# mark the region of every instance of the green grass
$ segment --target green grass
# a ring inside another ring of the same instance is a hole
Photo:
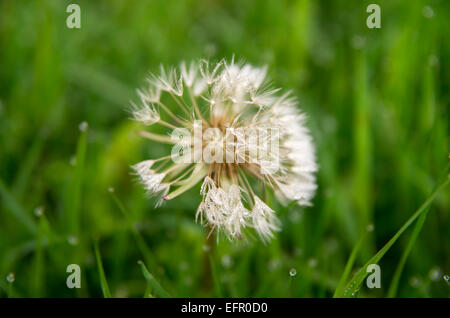
[[[333,297],[351,296],[366,297],[450,297],[449,285],[442,276],[450,274],[450,199],[447,175],[441,176],[449,160],[450,46],[447,32],[450,8],[448,1],[380,1],[382,28],[370,30],[365,26],[367,1],[205,1],[80,1],[83,28],[71,30],[65,27],[67,1],[2,1],[0,10],[0,297]],[[213,236],[214,248],[207,239],[208,230],[195,222],[195,213],[200,198],[197,188],[186,192],[157,209],[132,176],[129,166],[139,161],[168,154],[169,149],[140,137],[126,110],[136,98],[135,89],[144,85],[149,71],[157,72],[160,64],[171,65],[196,58],[229,59],[233,57],[257,65],[266,64],[274,86],[290,89],[298,97],[317,147],[319,188],[311,207],[281,206],[269,190],[266,194],[267,203],[278,212],[283,230],[266,246],[256,238],[235,242]],[[65,288],[67,265],[75,263],[81,266],[82,288],[78,290]],[[381,289],[368,289],[365,282],[367,264],[378,263],[381,268]],[[16,280],[9,284],[5,278],[13,271]],[[36,216],[35,208],[44,207],[44,215]],[[433,10],[433,17],[426,18],[427,5]],[[86,122],[90,129],[79,131],[80,123]],[[293,278],[288,273],[293,267],[297,273]],[[365,231],[368,225],[373,225],[373,232]]]

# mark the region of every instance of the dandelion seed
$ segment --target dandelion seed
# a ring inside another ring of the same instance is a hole
[[[166,69],[162,67],[159,75],[151,75],[148,89],[137,91],[141,100],[139,106],[133,105],[132,110],[133,119],[146,126],[158,124],[172,130],[172,134],[159,134],[142,131],[141,136],[160,143],[175,144],[172,155],[140,162],[131,167],[149,196],[157,197],[157,206],[182,194],[201,182],[201,198],[195,218],[213,230],[225,233],[229,239],[241,239],[246,228],[254,229],[263,242],[268,242],[281,227],[275,211],[261,199],[260,187],[253,186],[259,184],[272,189],[282,205],[295,201],[302,206],[309,206],[317,188],[315,177],[317,169],[314,144],[305,123],[305,115],[298,110],[297,100],[288,93],[279,93],[279,89],[270,86],[266,77],[267,69],[244,64],[222,61],[215,64],[203,60],[197,63],[181,63],[180,69]]]

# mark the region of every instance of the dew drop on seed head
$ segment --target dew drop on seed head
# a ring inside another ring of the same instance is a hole
[[[13,283],[15,280],[15,274],[12,272],[8,274],[6,278],[7,282],[9,283]]]
[[[289,275],[292,277],[296,276],[297,272],[295,268],[291,268],[289,272]]]
[[[79,126],[79,130],[83,132],[87,131],[88,127],[88,123],[85,121],[84,121],[80,123]]]

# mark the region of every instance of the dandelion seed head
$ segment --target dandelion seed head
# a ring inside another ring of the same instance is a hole
[[[253,229],[264,242],[268,242],[281,227],[275,211],[261,199],[263,194],[257,184],[273,189],[279,201],[284,205],[294,201],[303,206],[309,206],[317,188],[315,174],[318,169],[313,141],[305,124],[307,116],[298,109],[298,102],[290,93],[271,86],[268,80],[266,67],[255,67],[249,64],[237,63],[233,59],[230,63],[224,60],[214,64],[206,60],[188,63],[182,62],[178,68],[166,68],[162,66],[159,73],[150,75],[147,88],[138,91],[140,103],[132,107],[132,118],[145,126],[160,124],[166,128],[177,128],[178,132],[188,133],[176,146],[183,146],[181,151],[172,151],[172,158],[172,162],[166,157],[143,161],[132,166],[132,170],[149,195],[158,197],[157,205],[172,199],[199,184],[201,198],[195,219],[212,229],[223,233],[230,239],[241,238],[247,228]],[[157,142],[174,143],[170,136],[144,132],[141,135]],[[196,134],[200,131],[200,150],[196,149]],[[269,147],[276,144],[276,151]]]

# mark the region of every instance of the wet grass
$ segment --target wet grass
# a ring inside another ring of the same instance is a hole
[[[397,297],[450,297],[450,286],[443,276],[450,273],[450,200],[448,184],[450,49],[447,32],[450,8],[448,1],[381,1],[382,29],[369,29],[365,26],[367,1],[238,1],[79,1],[82,12],[82,29],[72,30],[65,27],[67,1],[4,1],[0,3],[0,297],[181,297],[185,296],[280,297]],[[307,116],[316,145],[320,167],[318,178],[319,189],[311,207],[281,206],[268,190],[266,199],[282,219],[282,231],[266,246],[255,237],[231,243],[221,236],[211,249],[207,229],[196,223],[194,216],[200,197],[196,188],[156,209],[132,176],[129,166],[141,160],[165,155],[169,149],[140,137],[126,110],[149,71],[158,71],[159,64],[176,65],[182,60],[230,58],[234,56],[256,65],[267,64],[274,85],[293,90]],[[82,289],[65,288],[68,264],[80,264],[82,275]],[[381,289],[366,288],[366,266],[377,262],[381,269]]]

